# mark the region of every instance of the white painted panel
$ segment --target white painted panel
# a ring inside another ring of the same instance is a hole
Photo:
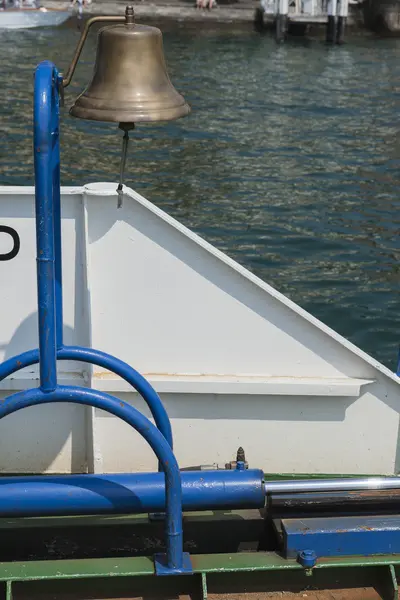
[[[181,467],[229,461],[240,444],[244,446],[253,465],[273,471],[353,473],[395,472],[397,467],[398,425],[398,380],[384,368],[255,277],[136,194],[128,191],[122,209],[116,209],[116,194],[105,187],[101,194],[86,194],[89,244],[88,255],[93,345],[121,357],[147,376],[159,389],[172,421],[176,451]],[[147,470],[155,465],[155,459],[143,443],[125,426],[104,415],[94,421],[96,470]],[[248,390],[242,395],[217,388],[223,378],[233,380],[243,381],[258,378],[270,389],[253,394]],[[92,384],[120,395],[127,387],[97,368]],[[378,381],[354,393],[344,396],[345,377],[352,381],[368,378]],[[301,394],[309,379],[325,381],[324,398],[308,388],[308,395]],[[194,381],[200,389],[185,388],[183,382]],[[273,387],[274,377],[281,382],[280,390]],[[338,395],[328,384],[336,380]],[[287,382],[291,377],[293,382],[292,393]],[[111,260],[113,266],[105,271]]]
[[[168,394],[161,395],[171,419],[173,431],[175,452],[181,468],[216,463],[224,464],[235,458],[237,447],[243,446],[250,465],[274,473],[282,472],[305,473],[392,474],[398,471],[396,464],[399,418],[396,410],[378,400],[374,394],[366,391],[359,399],[349,398],[323,398],[313,397],[235,396],[205,395],[191,396]],[[100,411],[96,411],[95,427],[97,456],[101,458],[97,465],[98,471],[148,471],[156,468],[156,461],[150,449],[129,427]],[[143,410],[143,405],[135,394],[118,394],[122,398]]]
[[[374,369],[320,328],[305,320],[306,313],[268,286],[136,194],[126,195],[122,210],[116,208],[116,194],[108,195],[87,195],[90,268],[89,274],[91,297],[93,345],[122,357],[140,371],[151,374],[249,375],[317,377],[350,377],[373,378]]]
[[[38,346],[37,306],[36,275],[36,240],[34,214],[34,201],[33,188],[31,193],[18,193],[14,187],[9,193],[3,189],[0,195],[0,224],[12,227],[18,232],[21,242],[20,253],[11,261],[0,261],[0,310],[2,315],[0,333],[0,361]],[[64,285],[64,335],[66,344],[75,344],[84,343],[87,339],[89,330],[87,317],[85,313],[86,291],[83,287],[84,265],[82,202],[81,194],[69,194],[62,196],[63,273]],[[71,365],[67,368],[64,362],[60,370],[74,370]],[[2,236],[6,238],[5,234],[0,234],[0,245]]]
[[[372,384],[372,380],[352,378],[317,378],[244,376],[188,375],[156,375],[143,373],[143,375],[158,393],[197,394],[254,395],[314,396],[347,397],[351,396],[358,397],[362,386]],[[96,389],[108,392],[129,392],[131,388],[130,384],[109,372],[103,371],[94,373],[92,384]]]
[[[69,405],[48,405],[24,410],[0,421],[0,472],[62,472],[81,471],[86,469],[86,437],[85,408]],[[24,351],[36,348],[38,344],[36,277],[36,246],[34,212],[34,193],[32,188],[2,188],[0,194],[0,224],[13,227],[19,233],[21,245],[19,254],[12,261],[0,261],[0,312],[2,316],[0,330],[0,361]],[[82,198],[81,194],[68,193],[62,197],[62,230],[64,239],[63,252],[63,262],[65,297],[64,302],[65,342],[69,344],[84,343],[87,337],[88,328],[85,324],[86,289],[82,285],[83,275]],[[36,366],[32,366],[1,383],[1,397],[5,397],[14,391],[38,386],[38,370]],[[82,384],[82,365],[64,362],[59,365],[60,376],[66,384],[66,377],[77,374],[76,382]],[[8,249],[0,245],[0,252]]]
[[[86,434],[85,409],[80,406],[68,404],[57,404],[28,408],[8,416],[0,421],[0,473],[59,473],[86,472]],[[0,396],[0,401],[6,395],[3,391]]]
[[[243,445],[251,465],[273,472],[392,473],[399,471],[399,379],[380,364],[135,193],[126,189],[124,208],[117,210],[115,188],[98,184],[83,190],[63,190],[63,234],[65,335],[67,343],[87,344],[120,357],[145,374],[160,392],[172,422],[177,457],[182,467],[226,462],[234,458],[237,447]],[[0,422],[0,472],[65,472],[86,470],[117,472],[156,469],[156,459],[143,440],[124,423],[99,411],[61,404],[25,410]],[[12,262],[0,262],[1,353],[6,357],[37,345],[35,240],[33,210],[33,189],[0,188],[0,224],[12,224],[21,235],[21,252]],[[92,384],[143,407],[143,402],[116,378],[96,368]],[[63,364],[59,371],[62,383],[90,384],[91,376],[86,365]],[[21,376],[2,383],[2,393],[38,384],[35,369],[28,369]]]

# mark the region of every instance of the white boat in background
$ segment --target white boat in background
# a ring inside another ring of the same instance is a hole
[[[21,29],[43,27],[53,27],[58,26],[65,22],[71,15],[70,11],[51,9],[47,9],[43,7],[37,7],[33,5],[14,3],[10,5],[3,3],[3,6],[0,10],[0,29]]]
[[[158,391],[171,419],[175,452],[181,468],[225,463],[235,459],[237,446],[243,446],[250,466],[260,466],[272,473],[397,474],[400,469],[400,380],[396,375],[134,191],[124,187],[123,207],[118,210],[116,184],[96,184],[80,187],[61,187],[63,248],[64,334],[66,344],[89,346],[117,356],[141,372]],[[122,421],[100,410],[69,404],[29,408],[0,421],[0,473],[138,472],[156,470],[156,459],[144,440]],[[0,311],[1,315],[0,362],[38,345],[36,282],[34,187],[0,187],[0,281]],[[62,361],[58,365],[59,383],[94,387],[128,401],[150,415],[142,400],[123,380],[102,368]],[[0,398],[38,385],[38,368],[29,367],[0,382]]]

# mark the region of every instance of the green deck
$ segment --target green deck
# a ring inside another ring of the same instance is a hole
[[[0,563],[0,582],[4,583],[3,592],[4,600],[13,600],[14,584],[32,582],[58,582],[56,590],[62,589],[64,594],[69,590],[72,598],[80,598],[83,591],[94,588],[89,582],[94,579],[100,580],[102,588],[107,587],[111,598],[115,589],[120,598],[121,586],[115,584],[115,579],[129,578],[129,585],[135,593],[144,587],[143,582],[138,586],[131,582],[131,578],[148,578],[148,585],[144,584],[150,593],[155,582],[161,584],[164,590],[172,589],[184,592],[198,588],[195,596],[207,600],[209,587],[223,588],[232,591],[233,576],[241,578],[242,584],[244,575],[264,574],[264,589],[276,588],[289,589],[293,586],[306,588],[326,586],[327,578],[318,576],[320,571],[335,570],[334,581],[338,578],[337,570],[349,570],[351,585],[371,585],[376,588],[380,582],[380,597],[386,600],[395,600],[398,596],[395,566],[400,566],[400,556],[389,555],[371,558],[359,557],[349,557],[338,560],[319,560],[310,577],[296,561],[284,559],[275,553],[264,552],[262,553],[250,553],[203,555],[192,556],[193,574],[166,578],[155,578],[152,558],[146,557],[36,561],[28,562]],[[245,584],[246,592],[251,589],[251,578],[247,577]],[[38,588],[30,587],[30,596],[35,599]],[[85,585],[76,587],[72,584],[81,579]],[[349,584],[349,577],[344,576],[344,588]],[[64,585],[60,588],[60,582],[68,581],[68,589]],[[42,585],[38,597],[42,596],[44,589]],[[267,578],[271,571],[274,577]],[[362,577],[356,572],[362,570]]]

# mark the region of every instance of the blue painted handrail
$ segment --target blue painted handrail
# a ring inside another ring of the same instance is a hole
[[[57,384],[56,346],[55,276],[53,197],[54,173],[58,168],[53,151],[58,145],[57,140],[59,135],[58,128],[54,126],[59,108],[58,83],[58,72],[52,63],[46,61],[40,64],[36,70],[34,92],[34,154],[35,176],[35,192],[38,300],[40,371],[40,386],[43,392],[55,391]]]
[[[157,426],[173,448],[172,430],[168,415],[157,393],[147,380],[126,363],[104,352],[86,348],[63,346],[62,273],[61,236],[59,123],[59,99],[58,88],[61,84],[61,79],[55,66],[50,61],[44,61],[37,67],[35,75],[34,106],[34,148],[36,204],[38,275],[39,350],[28,351],[4,361],[0,366],[0,381],[23,368],[40,363],[42,389],[47,389],[50,377],[50,388],[54,388],[56,376],[55,360],[77,360],[91,363],[109,370],[120,376],[142,395],[150,410]]]
[[[136,409],[128,404],[103,392],[85,388],[68,386],[57,386],[55,390],[46,392],[38,388],[26,390],[12,395],[0,403],[0,419],[24,408],[50,403],[72,403],[91,406],[108,412],[121,419],[131,426],[144,437],[158,457],[164,471],[166,480],[166,524],[167,546],[167,563],[170,570],[177,573],[184,572],[183,553],[181,478],[178,464],[170,446],[158,429]]]
[[[56,402],[69,402],[91,406],[107,411],[128,423],[146,439],[156,454],[166,479],[166,515],[167,555],[154,558],[157,574],[176,574],[191,572],[190,562],[187,555],[183,553],[181,479],[179,468],[172,450],[172,432],[169,418],[159,397],[147,380],[125,362],[101,351],[77,346],[63,346],[61,226],[59,126],[59,89],[63,82],[54,64],[44,60],[36,69],[34,92],[34,141],[35,197],[37,253],[37,277],[39,340],[39,349],[27,351],[0,364],[0,380],[25,367],[39,363],[40,375],[40,387],[13,394],[0,404],[0,418],[27,407]],[[57,359],[62,360],[76,360],[104,367],[120,376],[139,392],[149,407],[157,427],[130,405],[105,393],[86,388],[57,385]]]
[[[127,363],[104,352],[93,349],[85,348],[74,346],[66,346],[59,348],[56,353],[57,360],[71,360],[84,362],[108,369],[123,379],[133,387],[142,397],[150,409],[156,425],[172,448],[172,431],[170,421],[167,413],[157,393],[147,380]],[[39,364],[39,350],[35,349],[23,353],[19,355],[6,360],[0,366],[0,381],[11,375],[19,370],[35,364]]]

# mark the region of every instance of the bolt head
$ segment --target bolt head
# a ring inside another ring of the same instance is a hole
[[[304,568],[309,569],[313,568],[315,565],[317,560],[317,556],[314,550],[311,550],[307,549],[300,552],[299,551],[298,557],[298,561]]]
[[[301,552],[300,555],[305,558],[316,558],[316,556],[315,551],[311,550],[305,550]]]

